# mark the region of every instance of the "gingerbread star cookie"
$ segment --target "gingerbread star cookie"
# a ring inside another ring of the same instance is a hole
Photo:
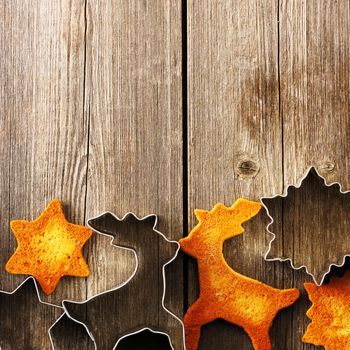
[[[238,199],[231,207],[227,207],[222,204],[216,204],[211,211],[196,210],[195,214],[199,222],[186,238],[180,240],[180,244],[183,251],[197,259],[199,273],[200,297],[189,309],[185,315],[184,320],[187,350],[197,350],[199,341],[201,326],[220,318],[241,327],[248,333],[255,350],[271,350],[269,332],[272,322],[278,312],[294,303],[299,296],[298,289],[279,290],[235,272],[226,262],[222,250],[224,241],[243,232],[242,223],[248,220],[257,214],[261,208],[261,204],[243,199]]]
[[[82,247],[92,234],[92,230],[86,227],[73,224],[68,222],[65,217],[62,210],[61,203],[57,200],[53,200],[39,217],[33,221],[16,220],[11,222],[10,226],[17,240],[18,246],[15,252],[6,264],[6,269],[9,273],[16,274],[26,274],[34,276],[39,283],[45,293],[49,295],[54,291],[61,277],[66,275],[83,277],[88,276],[90,272],[82,254]]]
[[[327,350],[350,350],[350,270],[342,277],[332,277],[330,283],[319,286],[312,283],[303,283],[312,304],[306,315],[313,321],[309,325],[302,339],[306,343],[310,343],[318,346],[322,346]]]

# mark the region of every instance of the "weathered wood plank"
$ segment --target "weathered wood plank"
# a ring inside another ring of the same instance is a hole
[[[279,113],[277,20],[278,14],[277,1],[239,1],[228,0],[219,2],[207,1],[190,1],[188,7],[188,57],[189,80],[188,93],[189,113],[188,117],[189,139],[189,208],[190,228],[196,225],[192,209],[199,208],[210,209],[218,200],[230,206],[237,197],[244,197],[257,200],[262,195],[270,195],[282,190],[282,131]],[[247,231],[241,236],[227,242],[225,246],[225,255],[229,264],[242,273],[277,287],[283,287],[283,264],[265,263],[262,256],[267,246],[267,237],[265,232],[266,216],[260,215],[245,226]],[[203,328],[200,345],[200,349],[233,349],[251,349],[249,338],[239,329],[220,322]],[[287,329],[282,317],[278,317],[271,332],[272,341],[275,349],[285,349]],[[193,302],[198,294],[198,290],[195,285],[196,277],[195,273],[189,273],[189,304]],[[290,311],[284,311],[282,316],[287,317]]]
[[[282,1],[280,3],[280,61],[281,83],[281,101],[284,126],[284,183],[294,183],[304,172],[309,165],[315,164],[321,173],[329,182],[340,181],[345,189],[350,189],[349,174],[348,140],[350,123],[349,115],[350,107],[349,82],[350,73],[349,64],[349,52],[350,16],[348,1]],[[304,291],[302,297],[295,310],[291,325],[293,331],[291,349],[317,349],[307,344],[301,345],[300,337],[304,332],[309,321],[304,313],[310,305]],[[304,281],[309,279],[304,272],[295,272],[294,284],[301,289]],[[285,218],[285,230],[293,226],[292,221],[298,222],[298,214],[291,218]],[[329,203],[320,203],[319,194],[315,193],[314,205],[322,206],[321,210]],[[334,224],[334,236],[340,236],[337,226]],[[301,251],[296,250],[293,254],[300,255]],[[299,234],[303,235],[301,226]]]
[[[140,217],[154,212],[160,216],[159,228],[167,237],[175,239],[182,236],[182,117],[181,62],[181,1],[162,0],[149,2],[118,0],[120,1],[88,1],[87,10],[87,89],[85,110],[90,119],[89,158],[87,205],[87,217],[95,216],[108,209],[121,217],[128,211],[133,211]],[[100,268],[99,273],[100,278],[99,287],[111,288],[126,280],[134,270],[135,262],[131,253],[118,249],[118,254],[112,254],[112,249],[104,251],[98,242],[90,249],[89,264],[96,267],[102,259],[114,266],[113,277],[106,269]],[[167,290],[167,306],[178,314],[182,314],[182,268],[180,262],[177,267],[173,268]],[[88,296],[96,293],[96,284],[88,281]],[[132,320],[132,313],[124,314],[119,317],[126,318],[129,324]],[[140,312],[147,312],[147,307],[155,307],[153,302],[143,308]],[[177,349],[181,343],[180,333],[176,339]],[[158,257],[158,247],[154,246],[153,256]],[[147,285],[147,276],[145,276],[145,288],[159,288]],[[161,275],[158,270],[153,272],[159,275],[159,286],[161,283]],[[129,297],[137,299],[137,291]],[[161,311],[160,300],[155,300],[157,304]],[[160,317],[159,323],[168,322]],[[175,324],[167,324],[166,327],[175,327]]]
[[[349,40],[350,22],[349,5],[348,1],[326,1],[320,2],[316,1],[281,1],[280,14],[281,86],[282,110],[284,118],[284,127],[285,143],[284,147],[285,159],[285,178],[286,182],[292,182],[299,178],[310,164],[315,164],[321,173],[329,182],[340,181],[346,189],[350,187],[348,172],[348,151],[347,142],[349,130],[349,113],[350,109],[349,82]]]
[[[87,165],[86,161],[87,141],[87,121],[83,113],[84,73],[84,1],[62,1],[58,2],[46,1],[16,1],[2,2],[0,6],[1,20],[0,46],[3,57],[0,69],[1,101],[0,105],[1,135],[0,144],[2,163],[0,176],[1,180],[1,260],[0,279],[1,289],[12,290],[24,278],[7,274],[4,268],[6,262],[15,249],[15,239],[9,229],[9,220],[14,219],[33,219],[37,217],[52,198],[58,197],[63,201],[68,219],[81,224],[84,220],[84,206]],[[56,293],[49,300],[58,303],[63,296],[75,298],[85,294],[85,282],[82,288],[74,283],[74,279],[67,278],[62,281]],[[31,327],[20,332],[24,342],[23,348],[27,347],[32,327],[36,327],[37,322],[32,322]],[[35,348],[46,349],[51,347],[45,334],[40,345],[34,344]],[[27,313],[33,312],[35,318],[35,300],[29,300]],[[49,321],[52,315],[48,312],[46,316]]]
[[[54,3],[47,1],[13,1],[0,3],[0,49],[7,57],[0,66],[0,149],[3,165],[0,169],[1,230],[7,239],[2,239],[0,279],[0,288],[12,290],[23,279],[5,273],[4,266],[16,245],[8,226],[10,219],[34,219],[52,197],[62,198],[68,219],[78,223],[105,210],[110,210],[121,216],[131,209],[141,216],[153,212],[160,215],[160,229],[170,238],[182,237],[182,185],[181,1],[130,2],[120,1],[62,1]],[[349,129],[349,43],[350,15],[348,1],[261,1],[226,0],[219,2],[188,1],[188,145],[189,227],[194,227],[193,208],[210,208],[217,200],[229,204],[239,196],[254,199],[282,191],[283,184],[296,182],[310,164],[316,164],[320,172],[330,181],[339,180],[349,190],[347,144]],[[266,263],[261,259],[267,243],[265,231],[266,216],[262,215],[246,225],[246,233],[227,243],[224,248],[227,260],[237,271],[278,287],[302,287],[302,283],[309,278],[301,271],[293,273],[288,264]],[[84,280],[64,279],[50,301],[58,302],[63,298],[81,299],[125,281],[135,266],[131,254],[109,246],[109,239],[96,235],[89,244],[88,255],[94,276],[89,277],[87,289]],[[275,349],[315,349],[300,340],[308,321],[304,313],[309,306],[305,292],[297,305],[279,315],[270,333]],[[201,349],[230,348],[251,349],[249,339],[239,329],[219,321],[205,327],[201,341]],[[167,306],[178,314],[182,312],[182,261],[169,268]],[[81,329],[65,338],[66,330],[64,323],[58,331],[58,348],[71,348],[75,336],[80,349],[91,347]],[[189,276],[189,304],[197,295],[195,267],[191,262]],[[29,339],[31,329],[19,334],[24,343]],[[284,230],[297,218],[285,218]],[[38,348],[50,348],[46,336]],[[276,215],[281,215],[281,203],[276,203]],[[158,256],[158,249],[154,246],[154,255]],[[278,70],[280,72],[280,102]]]

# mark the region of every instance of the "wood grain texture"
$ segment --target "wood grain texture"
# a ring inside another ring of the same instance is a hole
[[[13,219],[24,219],[31,220],[37,217],[52,198],[60,198],[63,202],[68,219],[81,225],[84,221],[84,201],[86,188],[87,156],[87,120],[83,114],[84,70],[84,1],[11,1],[0,3],[0,14],[2,30],[0,35],[2,62],[0,66],[1,102],[1,146],[3,163],[1,167],[1,232],[2,236],[0,277],[1,289],[12,290],[25,277],[6,274],[4,269],[5,263],[16,247],[14,236],[9,229],[9,221]],[[58,303],[63,296],[78,297],[86,294],[85,281],[82,287],[76,284],[76,279],[65,278],[53,297],[48,299]],[[45,314],[35,315],[36,300],[28,299],[27,313],[31,313],[33,320],[29,329],[23,331],[23,348],[31,346],[28,340],[37,324],[35,317],[45,317],[39,324],[45,324],[45,319],[50,320],[52,316],[49,311]],[[34,349],[49,349],[51,346],[46,335],[47,330],[43,329],[42,344],[32,344]]]
[[[282,190],[282,125],[279,113],[277,1],[228,1],[212,2],[190,1],[188,8],[188,101],[189,107],[188,118],[189,140],[188,148],[189,156],[189,205],[190,229],[195,225],[193,209],[197,208],[210,209],[218,201],[230,206],[239,196],[257,200],[260,196],[272,194]],[[227,242],[224,252],[229,264],[237,271],[277,287],[283,287],[283,266],[279,264],[265,263],[262,257],[267,245],[267,238],[265,232],[266,216],[261,215],[245,225],[246,231],[243,235]],[[251,349],[249,338],[240,330],[221,321],[203,328],[199,349],[215,349],[220,344],[220,349]],[[279,318],[270,334],[275,348],[285,349],[287,329]],[[195,285],[197,278],[196,273],[189,273],[189,304],[193,302],[199,293]],[[285,310],[284,317],[289,313]]]
[[[95,346],[94,343],[87,334],[87,333],[83,325],[78,324],[72,320],[65,314],[64,314],[55,325],[51,328],[51,334],[53,345],[55,350],[79,349],[88,350],[95,350]]]
[[[258,1],[227,1],[216,3],[191,2],[188,9],[189,71],[189,198],[190,227],[194,225],[192,209],[196,207],[208,209],[218,200],[230,204],[235,197],[244,196],[257,199],[261,194],[268,195],[280,192],[284,185],[294,183],[301,177],[309,165],[315,164],[328,181],[341,181],[344,188],[348,188],[347,142],[349,131],[349,4],[345,1],[271,1],[263,3]],[[252,240],[247,227],[242,243],[238,241],[228,245],[226,252],[228,262],[239,271],[278,287],[297,287],[302,290],[302,282],[310,279],[303,271],[293,272],[288,264],[262,262],[261,253],[266,245],[263,236],[257,241]],[[310,305],[304,292],[301,299],[294,307],[278,317],[271,331],[272,341],[275,349],[312,349],[316,347],[301,343],[301,337],[309,321],[304,314]],[[228,325],[220,322],[205,329],[201,348],[210,350],[219,340],[229,349],[233,343],[240,349],[251,348],[248,339]],[[264,224],[255,225],[250,223],[254,233],[264,235]],[[299,217],[285,218],[282,230],[291,226]],[[275,202],[274,213],[281,215],[282,203]],[[190,287],[189,294],[191,303],[196,292]],[[293,254],[301,256],[302,252],[296,249]],[[189,274],[190,285],[195,276]],[[284,236],[285,243],[293,238]],[[316,197],[314,202],[321,205]]]
[[[329,182],[340,181],[345,189],[350,189],[348,152],[350,99],[349,90],[349,76],[350,72],[349,61],[350,48],[349,43],[350,20],[349,1],[280,1],[280,46],[281,98],[284,132],[284,170],[286,183],[293,183],[301,176],[310,164],[315,164],[321,173]]]
[[[95,231],[113,236],[113,245],[129,248],[134,250],[138,263],[137,268],[131,280],[126,284],[117,289],[113,289],[102,294],[94,297],[84,303],[64,302],[65,309],[69,316],[80,322],[84,322],[93,336],[97,349],[111,349],[126,336],[131,333],[140,332],[146,327],[154,331],[168,334],[172,344],[176,344],[183,331],[181,322],[163,308],[161,298],[164,291],[163,287],[164,283],[158,279],[162,271],[163,265],[171,260],[178,249],[178,244],[167,240],[153,229],[156,223],[156,215],[149,215],[141,221],[130,213],[120,220],[110,213],[105,213],[87,222]],[[177,347],[173,349],[183,350],[182,343]]]
[[[184,38],[182,34],[182,2],[170,0],[137,1],[109,0],[13,1],[0,2],[0,160],[0,229],[2,236],[0,254],[0,289],[11,290],[25,278],[5,273],[4,266],[17,245],[8,225],[11,219],[35,219],[53,197],[61,198],[68,220],[82,225],[88,218],[109,210],[120,216],[131,210],[141,217],[153,212],[159,215],[159,228],[168,238],[179,239],[183,234],[183,201],[187,201],[189,230],[195,225],[193,208],[209,209],[218,201],[230,205],[239,196],[253,199],[278,193],[287,185],[297,181],[312,163],[328,181],[340,181],[345,189],[350,189],[348,148],[350,132],[350,67],[350,9],[348,0],[257,0],[187,1],[186,16],[188,82],[183,80],[182,63]],[[224,250],[228,263],[237,271],[279,288],[298,287],[303,293],[297,304],[277,316],[270,333],[274,349],[317,349],[300,341],[308,322],[305,313],[310,304],[302,287],[303,282],[311,279],[302,271],[294,272],[288,264],[265,262],[262,257],[269,238],[264,230],[269,218],[263,213],[246,225],[244,234],[226,243]],[[110,245],[110,238],[95,234],[84,251],[93,273],[88,279],[64,278],[53,296],[44,300],[58,303],[64,298],[80,300],[117,285],[127,279],[135,266],[132,254]],[[183,310],[183,296],[190,305],[198,296],[197,273],[194,261],[189,261],[188,289],[184,290],[182,259],[182,254],[167,270],[166,306],[180,316]],[[203,328],[200,349],[251,349],[249,338],[240,329],[219,320]],[[92,343],[83,329],[65,318],[55,329],[55,345],[57,349],[92,349]],[[273,209],[283,235],[299,218],[297,214],[287,218],[283,215],[283,203],[277,201]],[[142,334],[124,341],[120,348],[136,348],[141,344],[164,344],[164,339]],[[22,301],[28,301],[28,310],[44,325],[54,317],[53,312],[35,314],[36,302],[27,294]],[[35,326],[19,333],[17,341],[27,345]],[[50,349],[48,338],[43,328],[43,339],[32,346],[39,349]],[[183,83],[187,92],[188,114],[183,125]],[[188,183],[183,180],[183,150],[188,156],[186,164]],[[161,260],[161,254],[154,245],[152,254]],[[293,239],[284,235],[285,244]],[[180,334],[175,346],[182,344]],[[294,254],[301,255],[301,250],[294,249]],[[314,202],[321,204],[316,193]]]
[[[109,209],[121,218],[127,211],[132,211],[140,217],[153,213],[159,214],[159,228],[168,238],[177,239],[182,236],[182,91],[181,68],[181,1],[163,0],[149,2],[118,0],[120,1],[87,1],[87,44],[85,113],[90,121],[87,205],[86,209],[87,217],[96,216]],[[126,280],[134,270],[135,264],[132,253],[118,248],[117,256],[110,250],[104,250],[98,242],[91,245],[89,253],[89,263],[93,268],[103,260],[116,267],[112,276],[103,268],[99,268],[100,284],[106,289],[113,287]],[[182,315],[182,266],[180,261],[171,267],[172,273],[167,287],[166,304],[175,314]],[[163,313],[160,300],[154,301],[159,309],[159,323],[176,330],[178,327],[162,317]],[[88,279],[88,297],[96,293],[96,284]],[[158,248],[155,244],[149,254],[158,258]],[[176,348],[181,345],[181,334],[178,334]],[[129,296],[137,300],[138,296],[136,290]],[[161,273],[153,271],[158,274],[159,284],[163,282]],[[131,324],[133,320],[132,312],[127,316]],[[157,286],[149,286],[145,280],[145,288],[157,288]],[[117,283],[110,280],[117,277]],[[148,305],[141,312],[147,312]]]
[[[328,182],[340,181],[344,190],[350,190],[349,175],[349,159],[348,155],[350,123],[349,116],[350,106],[349,83],[350,79],[349,56],[350,13],[348,1],[282,1],[280,3],[280,61],[281,83],[281,103],[283,119],[284,148],[284,184],[295,183],[309,165],[313,163]],[[310,305],[304,292],[293,313],[291,328],[293,332],[291,349],[316,349],[316,347],[306,344],[301,345],[300,338],[309,322],[304,313]],[[302,283],[309,279],[304,272],[295,272],[294,285],[302,290]],[[285,230],[299,220],[300,214],[285,218]],[[333,224],[333,237],[342,237],[340,226]],[[320,211],[323,209],[319,194],[315,193],[314,204],[319,206]],[[303,253],[296,249],[293,253],[297,256]]]
[[[170,238],[182,237],[182,158],[181,3],[171,1],[148,4],[139,2],[115,2],[63,1],[54,3],[35,1],[13,2],[1,4],[1,47],[6,56],[5,64],[1,66],[1,121],[2,140],[1,147],[4,164],[1,168],[2,230],[7,234],[1,257],[3,267],[15,248],[15,241],[7,226],[11,218],[34,219],[52,197],[63,199],[68,220],[83,224],[87,215],[92,216],[108,209],[122,215],[131,209],[141,216],[154,212],[160,216],[159,228]],[[96,235],[89,244],[87,256],[93,273],[86,288],[85,279],[65,279],[50,301],[58,303],[64,298],[80,300],[126,281],[136,264],[125,251],[111,247],[106,237]],[[178,314],[182,314],[182,265],[180,260],[172,266],[167,293],[167,306]],[[11,291],[23,278],[9,275],[1,268],[1,287]],[[80,337],[81,329],[71,336],[83,348],[92,345],[89,341]],[[56,338],[55,345],[59,348],[72,347],[72,339]],[[23,333],[23,339],[28,339],[31,329]],[[47,340],[43,339],[42,348],[49,348]],[[153,255],[158,256],[158,249],[155,245]],[[182,341],[180,333],[177,340],[179,345]]]
[[[5,319],[0,323],[1,345],[1,350],[22,349],[40,349],[45,348],[45,344],[50,344],[50,338],[48,330],[55,321],[59,315],[63,313],[61,308],[39,302],[36,286],[33,279],[29,278],[24,284],[17,288],[13,294],[0,293],[0,303],[1,311]],[[17,317],[7,317],[15,312],[19,312]],[[34,322],[35,327],[31,326]],[[30,304],[30,309],[27,308]]]

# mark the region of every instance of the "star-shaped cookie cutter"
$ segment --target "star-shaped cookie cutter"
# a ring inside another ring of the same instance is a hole
[[[313,165],[309,166],[304,174],[297,182],[297,184],[290,184],[285,187],[283,193],[274,195],[269,197],[261,197],[260,200],[262,204],[265,209],[270,221],[266,227],[267,231],[272,237],[268,244],[268,248],[264,256],[264,261],[276,261],[283,262],[288,261],[293,269],[296,270],[305,269],[306,273],[311,276],[315,284],[319,286],[323,284],[326,276],[330,273],[332,266],[339,267],[344,266],[346,258],[350,256],[350,253],[344,254],[341,263],[329,263],[328,268],[322,275],[321,281],[317,281],[315,274],[311,273],[306,265],[303,264],[299,266],[296,266],[291,258],[277,257],[268,257],[269,253],[270,253],[273,241],[276,239],[276,234],[270,229],[275,221],[269,210],[267,205],[264,202],[264,200],[270,200],[279,197],[283,198],[287,198],[290,187],[291,188],[299,189],[302,185],[305,179],[313,172],[321,179],[324,187],[329,188],[335,185],[339,186],[339,194],[343,194],[342,195],[350,193],[350,190],[344,191],[340,183],[336,181],[327,184],[325,177],[320,174],[316,168],[317,167]]]
[[[161,305],[165,312],[175,319],[176,321],[180,323],[182,330],[182,348],[186,350],[185,341],[185,334],[183,321],[176,315],[166,308],[165,303],[166,286],[165,267],[175,260],[181,247],[178,242],[170,240],[162,233],[156,229],[158,218],[156,214],[150,214],[142,218],[140,218],[132,212],[126,213],[121,219],[116,215],[109,211],[107,211],[99,215],[88,220],[87,225],[93,230],[98,233],[112,238],[110,244],[132,252],[136,261],[136,266],[132,274],[125,282],[118,286],[109,290],[97,294],[81,302],[72,302],[69,300],[63,300],[62,304],[67,316],[74,321],[84,326],[93,342],[96,350],[98,346],[92,333],[87,324],[71,315],[68,309],[71,304],[82,305],[87,303],[92,300],[113,292],[120,290],[131,282],[139,269],[139,259],[136,251],[132,248],[123,245],[113,244],[115,237],[112,233],[105,232],[94,227],[92,223],[95,220],[101,220],[105,217],[108,216],[121,223],[131,216],[140,223],[146,220],[153,219],[154,223],[152,227],[152,230],[168,243],[177,245],[176,251],[172,258],[162,265],[162,271],[163,289],[161,301]],[[171,346],[172,350],[175,350],[171,339],[168,333],[160,331],[148,326],[144,326],[134,331],[125,333],[123,336],[119,337],[113,348],[115,350],[121,340],[127,337],[141,332],[147,330],[157,334],[162,334],[167,337]],[[60,320],[58,319],[52,326],[51,328]]]

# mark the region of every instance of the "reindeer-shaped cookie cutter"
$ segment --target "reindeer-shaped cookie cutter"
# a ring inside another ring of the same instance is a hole
[[[75,304],[85,304],[91,300],[115,291],[120,290],[128,284],[136,275],[139,267],[139,259],[136,251],[132,248],[116,244],[113,244],[115,237],[111,234],[97,230],[96,227],[92,226],[91,222],[104,216],[109,215],[119,222],[123,222],[127,217],[131,216],[136,219],[140,223],[151,218],[154,219],[152,230],[168,243],[176,245],[176,251],[172,258],[162,265],[162,271],[163,289],[161,301],[161,305],[165,312],[179,322],[182,329],[182,338],[183,338],[181,350],[186,350],[184,325],[181,319],[165,307],[166,282],[165,273],[165,267],[177,258],[180,247],[179,242],[170,240],[162,233],[156,229],[158,218],[156,214],[150,214],[142,218],[140,218],[132,212],[126,213],[121,219],[116,215],[109,211],[107,211],[99,215],[88,220],[87,225],[96,232],[109,237],[112,238],[110,244],[132,252],[136,261],[136,266],[132,274],[125,282],[118,286],[109,290],[97,294],[81,302],[72,302]],[[65,312],[49,329],[53,328],[57,322],[59,322],[63,315],[67,315],[73,321],[83,325],[93,342],[96,350],[98,346],[95,339],[88,326],[83,322],[74,318],[69,311],[68,308],[72,301],[68,300],[63,300],[62,304]],[[118,338],[118,339],[113,348],[115,350],[121,340],[131,335],[139,333],[145,330],[148,330],[154,333],[165,335],[168,339],[172,350],[176,350],[173,345],[172,340],[168,333],[154,329],[154,327],[144,326]]]

